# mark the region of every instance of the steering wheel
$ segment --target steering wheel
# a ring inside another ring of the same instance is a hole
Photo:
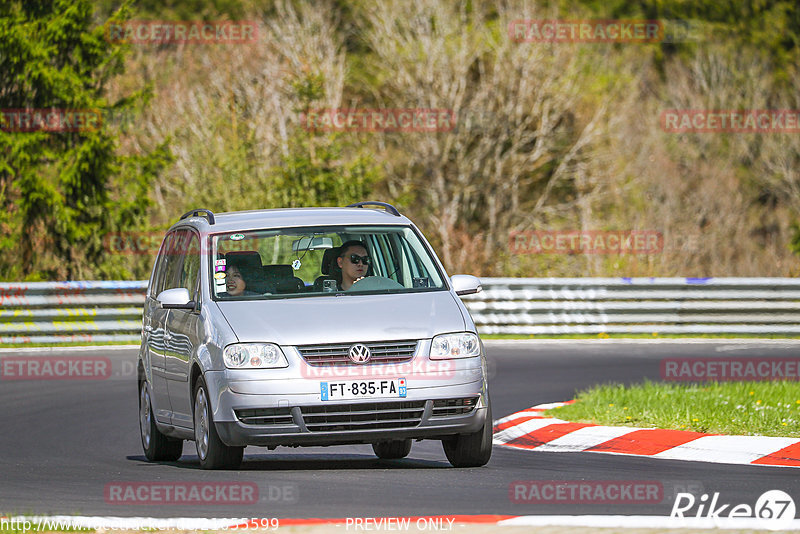
[[[371,277],[366,277],[354,283],[347,291],[355,290],[362,291],[380,290],[399,289],[404,289],[403,285],[389,278],[378,276],[369,276]]]

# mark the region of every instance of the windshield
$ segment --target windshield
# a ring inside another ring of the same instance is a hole
[[[212,294],[216,300],[243,300],[297,297],[314,297],[341,294],[392,293],[440,290],[445,289],[443,278],[434,260],[412,227],[390,226],[337,226],[270,229],[220,234],[213,235],[211,260]]]

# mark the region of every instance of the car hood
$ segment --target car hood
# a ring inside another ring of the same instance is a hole
[[[388,340],[422,339],[430,338],[439,333],[464,331],[465,322],[454,296],[448,291],[381,295],[353,295],[228,302],[218,301],[219,308],[233,329],[240,342],[272,342],[281,345],[297,345]]]

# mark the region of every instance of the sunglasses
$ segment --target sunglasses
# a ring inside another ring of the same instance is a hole
[[[351,254],[349,257],[351,263],[357,265],[363,262],[364,265],[369,265],[370,261],[369,256],[360,256],[355,254]]]

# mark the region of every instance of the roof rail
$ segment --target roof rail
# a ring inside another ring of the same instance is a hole
[[[401,215],[397,209],[392,205],[384,202],[376,201],[365,201],[347,205],[346,207],[353,207],[360,208],[366,205],[375,205],[383,207],[392,215],[400,217]]]
[[[179,218],[182,220],[187,218],[196,216],[205,215],[210,225],[215,225],[215,218],[214,214],[211,210],[205,209],[196,209],[185,213]]]

